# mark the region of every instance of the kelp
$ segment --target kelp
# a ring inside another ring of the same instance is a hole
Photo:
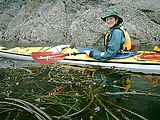
[[[0,82],[0,118],[9,119],[24,119],[27,117],[31,119],[46,120],[56,119],[81,120],[95,120],[93,119],[107,120],[116,119],[114,120],[129,119],[139,119],[146,120],[149,119],[141,114],[143,113],[138,113],[133,109],[122,104],[134,96],[141,97],[150,97],[159,98],[160,96],[159,94],[153,92],[153,88],[147,91],[138,89],[139,86],[133,87],[134,83],[132,79],[133,75],[130,73],[113,70],[103,69],[104,70],[93,68],[85,68],[73,66],[53,64],[51,65],[34,65],[28,66],[21,68],[10,68],[0,69],[1,73],[0,74],[1,77]],[[147,80],[153,85],[154,89],[158,88],[159,84],[159,77],[146,76],[146,80]],[[133,77],[139,77],[137,74]]]

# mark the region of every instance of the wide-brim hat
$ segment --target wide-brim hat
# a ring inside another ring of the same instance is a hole
[[[118,18],[118,22],[119,24],[123,22],[123,19],[116,11],[112,10],[107,10],[101,18],[102,20],[106,22],[106,18],[112,16],[117,16]]]

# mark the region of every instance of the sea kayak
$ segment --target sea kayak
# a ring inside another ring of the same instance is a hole
[[[8,48],[1,46],[0,49],[0,56],[3,57],[13,59],[25,60],[29,60],[33,61],[33,59],[31,55],[33,52],[46,53],[45,57],[41,56],[42,57],[37,59],[42,59],[45,61],[46,61],[53,58],[49,56],[47,52],[48,52],[52,53],[52,57],[54,55],[59,55],[60,52],[62,56],[65,55],[64,59],[57,60],[59,63],[64,64],[80,66],[87,67],[96,67],[113,69],[124,70],[134,72],[139,72],[147,74],[160,74],[160,60],[151,60],[143,59],[139,56],[142,54],[137,54],[133,55],[131,52],[131,54],[117,55],[114,59],[106,61],[98,61],[94,59],[89,57],[85,54],[81,54],[73,55],[70,53],[81,53],[81,52],[78,47],[70,48],[69,45],[57,45],[59,46],[51,47],[27,47],[23,48],[19,47],[12,48]],[[139,51],[144,53],[148,53],[151,51]]]

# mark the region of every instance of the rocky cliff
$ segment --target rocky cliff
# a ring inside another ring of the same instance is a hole
[[[48,43],[53,45],[62,44],[74,44],[80,46],[91,46],[96,47],[102,45],[103,34],[107,29],[104,24],[104,23],[100,18],[103,12],[107,9],[113,8],[123,16],[124,20],[124,26],[132,37],[133,44],[140,40],[143,42],[154,43],[160,43],[160,0],[98,0],[0,0],[0,40],[16,41],[24,44]]]

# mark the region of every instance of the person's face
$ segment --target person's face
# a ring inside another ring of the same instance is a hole
[[[114,26],[118,21],[118,18],[116,18],[112,16],[106,18],[106,23],[105,21],[106,26],[110,28]]]

